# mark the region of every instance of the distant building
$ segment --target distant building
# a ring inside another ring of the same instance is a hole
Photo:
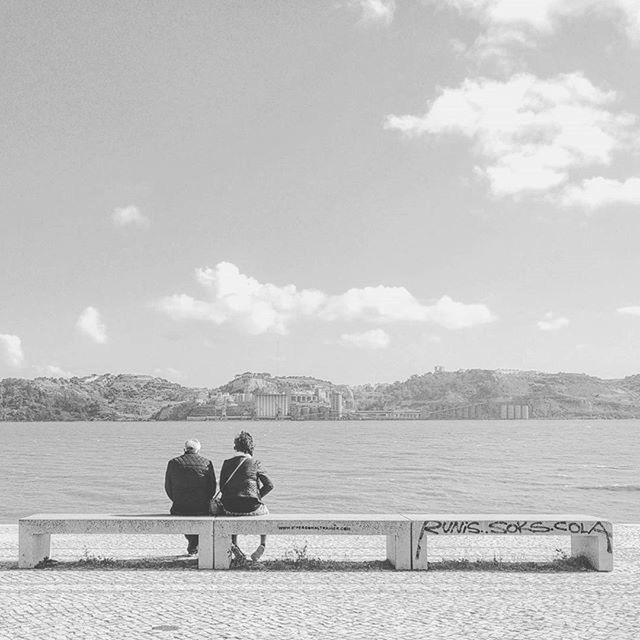
[[[254,398],[253,394],[249,393],[235,393],[231,395],[234,402],[239,403],[252,402]]]
[[[341,393],[333,391],[330,396],[330,405],[333,418],[334,417],[341,418],[343,414],[343,397]]]
[[[317,396],[312,392],[296,391],[292,391],[290,398],[291,402],[304,403],[311,403],[315,401]]]
[[[445,370],[444,366],[440,365],[436,365],[435,367],[434,365],[434,373],[443,373]]]
[[[290,400],[288,395],[284,393],[278,394],[254,394],[255,408],[255,415],[257,419],[273,419],[282,418],[289,415],[290,411]]]

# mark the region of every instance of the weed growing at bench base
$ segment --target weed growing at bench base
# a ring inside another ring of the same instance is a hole
[[[589,562],[584,556],[572,557],[565,556],[546,562],[521,561],[513,562],[506,562],[498,558],[491,560],[471,560],[467,559],[445,560],[428,563],[428,570],[455,571],[503,571],[526,572],[571,572],[594,571]]]
[[[353,561],[349,560],[326,560],[310,556],[306,542],[303,546],[295,546],[286,552],[284,558],[255,562],[248,560],[243,562],[233,559],[230,569],[244,571],[347,571],[351,572],[374,571],[394,571],[393,566],[386,560]],[[451,559],[429,562],[428,569],[432,571],[491,571],[514,572],[575,572],[594,571],[585,556],[570,557],[562,549],[556,549],[557,557],[546,562],[520,561],[505,561],[501,558],[494,556],[492,560]],[[47,557],[36,565],[37,569],[73,570],[82,569],[127,570],[152,569],[157,570],[197,570],[197,559],[172,556],[120,559],[91,554],[86,547],[81,560],[60,562]]]
[[[243,562],[234,559],[231,564],[231,568],[236,570],[257,571],[369,571],[394,570],[393,566],[386,560],[372,561],[325,560],[308,555],[308,546],[305,542],[304,546],[295,546],[286,552],[284,558],[255,562],[248,560]]]

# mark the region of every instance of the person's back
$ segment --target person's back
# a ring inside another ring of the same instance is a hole
[[[193,515],[200,514],[204,515],[208,514],[209,503],[216,491],[216,482],[212,462],[208,459],[194,452],[185,452],[184,454],[169,461],[166,476],[166,486],[167,494],[173,502],[171,512],[176,515]]]
[[[247,514],[253,512],[263,504],[261,498],[273,489],[273,484],[264,470],[259,460],[242,452],[237,455],[224,461],[220,475],[220,484],[222,488],[222,502],[226,512]]]
[[[274,488],[273,484],[259,461],[253,457],[254,445],[252,435],[242,430],[234,440],[235,456],[224,461],[220,476],[221,498],[225,516],[260,516],[269,514],[267,506],[262,502],[262,498]],[[251,559],[255,561],[259,560],[265,551],[267,536],[263,533],[260,537],[260,545],[251,555]],[[237,544],[237,535],[232,535],[232,552],[236,558],[242,561],[247,559]]]
[[[215,494],[217,484],[212,462],[199,454],[200,444],[197,440],[188,440],[185,444],[185,451],[183,455],[173,458],[168,462],[165,477],[165,490],[172,503],[170,511],[171,515],[208,515],[210,502]],[[198,547],[198,535],[186,535],[189,544],[187,551],[191,554],[196,552]]]

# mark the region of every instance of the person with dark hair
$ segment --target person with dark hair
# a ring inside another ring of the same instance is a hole
[[[241,431],[234,440],[235,456],[224,461],[220,475],[221,500],[224,510],[224,515],[233,516],[251,516],[268,515],[269,511],[261,499],[272,490],[274,486],[258,459],[253,457],[254,443],[252,435],[245,431]],[[258,561],[265,552],[267,535],[261,535],[259,547],[251,554],[252,561]],[[232,535],[232,551],[237,559],[246,560],[245,556],[237,544],[237,535]]]
[[[175,515],[188,515],[205,516],[209,514],[209,504],[216,491],[216,477],[212,462],[199,454],[201,446],[199,441],[195,439],[185,441],[184,454],[169,461],[167,467],[165,475],[165,490],[172,503],[170,514]],[[187,553],[194,556],[198,551],[198,535],[185,534],[188,542]]]

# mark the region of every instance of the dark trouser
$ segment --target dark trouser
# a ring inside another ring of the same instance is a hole
[[[177,509],[173,505],[170,510],[170,515],[181,516],[205,516],[209,514],[205,511],[192,511],[185,509]],[[198,548],[199,538],[198,534],[184,534],[188,542],[188,547],[196,549]]]

